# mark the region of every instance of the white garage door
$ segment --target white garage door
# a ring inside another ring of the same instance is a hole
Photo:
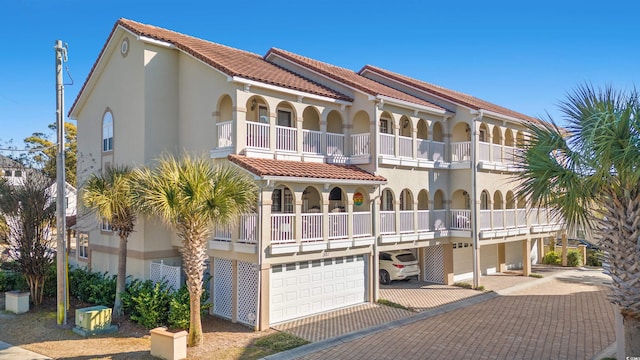
[[[366,293],[366,261],[364,256],[360,255],[278,265],[274,265],[271,270],[270,309],[270,323],[275,323],[295,318],[364,302]]]

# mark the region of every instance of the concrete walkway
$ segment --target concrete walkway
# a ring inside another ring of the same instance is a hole
[[[18,359],[23,360],[47,359],[51,359],[51,358],[41,355],[7,343],[0,341],[0,360],[14,360]]]
[[[373,359],[401,358],[406,359],[447,359],[451,358],[472,359],[538,359],[543,358],[572,359],[599,359],[607,354],[603,353],[615,340],[613,328],[613,315],[616,308],[608,302],[604,285],[610,280],[598,270],[562,270],[545,274],[545,278],[540,279],[501,275],[481,277],[481,284],[490,289],[494,286],[497,291],[484,293],[435,308],[425,310],[417,314],[321,341],[264,358],[267,359],[324,359],[328,358]]]

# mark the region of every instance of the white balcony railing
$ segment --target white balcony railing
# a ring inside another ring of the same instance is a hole
[[[527,225],[527,215],[526,209],[516,209],[516,226],[519,227],[526,227]]]
[[[446,157],[445,156],[445,143],[443,142],[432,141],[430,145],[430,148],[431,160],[435,162],[441,162],[445,161]]]
[[[413,210],[410,210],[406,211],[400,211],[400,232],[403,233],[415,232],[414,225],[414,212]]]
[[[505,209],[504,212],[504,218],[505,222],[504,224],[505,228],[515,228],[516,226],[516,210],[514,209]]]
[[[493,210],[493,216],[492,214],[493,221],[492,228],[495,229],[504,229],[504,214],[505,216],[504,210],[499,209],[497,210]]]
[[[395,156],[395,145],[394,147],[395,140],[395,136],[391,134],[387,134],[381,133],[379,138],[380,142],[380,154],[382,155],[386,155]]]
[[[321,140],[322,138],[322,132],[318,131],[303,129],[303,152],[309,154],[322,154]]]
[[[429,154],[431,141],[423,139],[417,139],[417,152],[416,157],[420,159],[430,159],[430,158]]]
[[[328,238],[331,240],[348,238],[348,229],[347,225],[348,221],[348,213],[329,213],[329,231]]]
[[[492,152],[492,161],[495,163],[502,163],[502,150],[503,146],[498,144],[491,144]]]
[[[456,143],[452,143],[451,148],[452,146],[451,162],[460,162],[469,161],[471,157],[470,146],[470,142],[458,142]]]
[[[371,217],[371,212],[353,212],[353,237],[369,236],[373,235],[372,234]]]
[[[433,210],[431,213],[431,229],[437,231],[446,230],[447,228],[447,210],[443,209],[438,209],[440,210]]]
[[[490,161],[491,159],[490,153],[491,145],[491,144],[484,142],[479,142],[478,145],[478,159],[481,161]]]
[[[480,210],[479,214],[479,218],[480,222],[479,223],[479,230],[490,230],[491,228],[491,210],[486,209],[484,210]]]
[[[420,232],[428,231],[431,229],[430,216],[430,211],[428,210],[418,210],[417,213],[418,224],[417,229]]]
[[[380,234],[392,234],[396,233],[395,226],[395,211],[380,211]]]
[[[413,139],[410,137],[399,136],[399,157],[413,158]]]
[[[370,155],[370,134],[366,133],[364,134],[359,134],[351,135],[352,148],[351,154],[354,156]]]
[[[271,233],[272,237],[271,242],[274,244],[279,244],[294,243],[295,241],[294,232],[294,228],[295,214],[271,214]]]
[[[456,230],[471,230],[471,210],[450,210],[451,217],[451,224],[450,228]]]
[[[295,152],[297,149],[297,130],[296,128],[281,126],[276,126],[276,150],[286,151],[290,151]]]
[[[247,147],[257,148],[262,149],[270,149],[269,133],[270,125],[256,122],[247,122]]]
[[[258,239],[258,214],[247,214],[241,216],[239,224],[239,233],[238,242],[250,244],[256,244]]]
[[[231,241],[231,227],[230,225],[226,225],[224,226],[216,226],[215,231],[215,235],[214,237],[216,241],[227,241],[227,242]]]
[[[323,214],[313,213],[303,213],[302,216],[302,242],[306,242],[319,241],[323,240],[322,226]]]
[[[344,155],[344,138],[345,138],[344,134],[326,133],[327,145],[327,156],[340,156]]]
[[[217,128],[218,140],[218,148],[225,148],[233,146],[233,121],[225,121],[216,124]]]

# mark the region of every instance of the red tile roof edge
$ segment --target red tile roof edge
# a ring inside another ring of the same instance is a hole
[[[265,159],[255,158],[249,158],[245,156],[237,155],[228,155],[227,159],[233,163],[252,173],[261,177],[267,176],[296,177],[302,179],[307,178],[324,179],[347,180],[365,181],[382,182],[386,183],[387,179],[379,175],[374,175],[354,165],[345,165],[321,163],[304,162],[284,160]],[[306,175],[298,176],[284,175],[274,171],[269,171],[269,169],[261,168],[255,162],[269,163],[265,166],[273,165],[277,163],[283,165],[289,164],[294,166],[324,167],[327,171],[337,169],[354,173],[352,177],[337,177],[315,176]]]
[[[262,60],[267,61],[260,55],[247,51],[216,43],[152,25],[145,24],[124,18],[120,18],[116,22],[113,27],[99,54],[72,105],[68,113],[68,117],[72,114],[81,96],[86,88],[102,57],[118,26],[119,26],[139,36],[146,36],[160,41],[164,41],[170,43],[180,50],[200,60],[218,70],[230,76],[237,76],[264,83],[309,93],[316,95],[331,97],[326,94],[315,93],[307,89],[298,88],[298,87],[272,81],[268,81],[255,77],[240,74],[226,67],[210,58],[179,42],[143,31],[135,26],[156,28],[162,31],[166,31],[177,35],[191,38],[244,53]],[[330,92],[335,94],[335,99],[347,101],[353,101],[352,98],[302,76],[269,61],[269,64],[322,88]]]
[[[351,70],[318,60],[310,58],[281,49],[272,47],[263,58],[267,59],[270,54],[275,54],[304,67],[310,68],[315,71],[332,79],[347,85],[371,95],[382,95],[374,90],[331,72],[318,67],[308,62],[304,62],[295,56],[305,58],[322,64],[334,68],[352,72],[356,75],[361,76],[366,79],[372,81],[376,80],[369,79]],[[436,110],[449,111],[449,110],[423,99],[416,98],[428,104]],[[415,96],[405,93],[403,94],[405,95],[413,97]],[[377,83],[383,86],[387,86],[383,84]],[[390,88],[394,90],[398,91],[400,90]],[[402,99],[397,100],[406,101]]]
[[[540,123],[539,119],[518,112],[464,93],[420,80],[416,79],[384,69],[371,65],[367,64],[357,73],[360,74],[367,70],[392,79],[407,85],[413,86],[419,89],[445,99],[468,107],[477,110],[481,109],[491,111],[503,115],[537,123]],[[493,110],[471,102],[462,97],[468,97],[475,100],[480,103],[489,105]]]

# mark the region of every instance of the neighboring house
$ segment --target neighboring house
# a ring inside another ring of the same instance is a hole
[[[378,252],[396,249],[411,249],[418,255],[424,280],[447,284],[472,277],[474,270],[485,275],[520,267],[527,275],[542,249],[542,239],[553,238],[561,227],[542,209],[529,212],[525,200],[514,197],[515,155],[527,139],[525,123],[538,120],[478,99],[368,65],[358,73],[278,49],[271,49],[265,57],[123,18],[117,22],[69,113],[78,123],[78,152],[100,164],[150,165],[163,151],[208,153],[215,163],[231,163],[251,174],[260,188],[256,213],[243,216],[237,226],[217,229],[209,250],[214,314],[266,330],[271,324],[319,312],[378,299]],[[127,274],[149,279],[152,261],[180,265],[180,241],[157,220],[140,218],[129,240]],[[77,228],[85,230],[79,236],[86,247],[86,263],[97,271],[117,272],[118,239],[109,227],[81,214]],[[94,161],[79,161],[78,175],[90,173],[82,166]],[[474,261],[473,246],[478,250]]]
[[[0,155],[0,176],[8,181],[8,184],[13,185],[17,185],[22,184],[27,173],[27,170],[22,164],[3,155]]]
[[[75,216],[77,211],[77,192],[76,188],[69,184],[65,182],[65,201],[64,199],[65,207],[65,217]],[[53,202],[57,202],[57,185],[55,182],[49,187],[49,191],[51,191],[51,198]]]

